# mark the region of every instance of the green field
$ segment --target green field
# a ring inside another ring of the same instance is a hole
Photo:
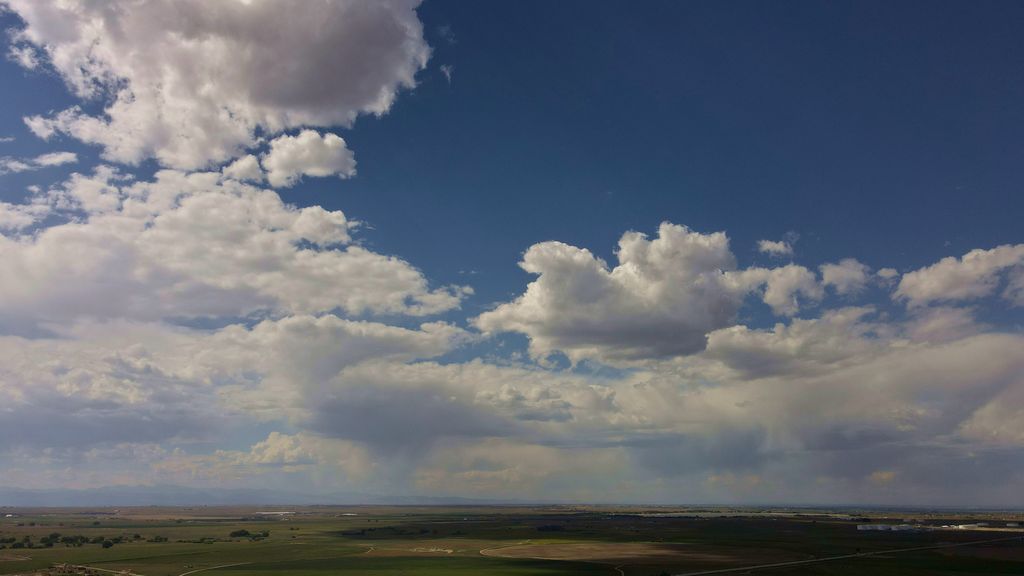
[[[56,564],[65,563],[89,567],[95,575],[123,571],[144,576],[169,576],[216,572],[224,576],[363,574],[414,575],[488,574],[512,576],[588,574],[652,576],[815,559],[831,556],[1008,538],[1012,540],[930,550],[896,552],[809,564],[757,569],[748,573],[844,575],[865,574],[919,575],[1024,574],[1024,533],[993,530],[898,532],[858,532],[855,525],[868,520],[824,512],[684,511],[682,516],[653,516],[640,509],[550,508],[311,507],[295,508],[153,508],[108,510],[48,509],[3,511],[0,520],[0,574],[57,574]],[[933,525],[963,521],[961,517],[935,517],[923,521]],[[286,511],[290,514],[257,514],[262,511]],[[1015,518],[1000,517],[993,527]]]

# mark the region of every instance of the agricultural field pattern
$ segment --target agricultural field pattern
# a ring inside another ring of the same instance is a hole
[[[0,575],[88,574],[92,575],[177,576],[215,572],[221,576],[322,575],[570,575],[646,576],[716,574],[915,575],[1024,574],[1024,538],[1019,513],[958,514],[935,512],[792,510],[558,507],[324,507],[254,508],[228,507],[81,509],[0,509]],[[902,530],[866,530],[864,526],[903,525]]]

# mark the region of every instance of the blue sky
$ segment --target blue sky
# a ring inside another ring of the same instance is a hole
[[[269,46],[261,47],[260,24],[287,6],[153,2],[135,11],[111,4],[124,38],[95,24],[95,7],[12,2],[0,16],[8,56],[0,65],[0,160],[0,222],[8,264],[0,326],[10,358],[44,354],[67,364],[45,371],[0,370],[0,388],[22,413],[103,414],[81,445],[28,435],[0,461],[0,485],[23,485],[42,470],[71,463],[82,473],[55,477],[55,486],[170,483],[228,486],[303,486],[314,493],[377,486],[404,493],[611,501],[856,501],[940,501],[978,480],[933,472],[955,466],[1006,472],[985,503],[1006,503],[1024,469],[1005,462],[1024,448],[1022,347],[1024,168],[1024,7],[1013,3],[617,2],[413,3],[396,0],[366,10],[327,3],[288,20]],[[417,422],[425,434],[371,433],[349,421],[367,413],[380,422]],[[221,428],[187,430],[208,415],[183,407],[202,398],[233,414]],[[176,414],[136,443],[99,429],[141,426],[156,413]],[[182,32],[212,42],[192,49],[162,30],[173,13]],[[267,345],[300,375],[244,357]],[[227,361],[184,361],[191,350],[220,348]],[[952,362],[942,377],[921,368],[934,357]],[[252,177],[225,168],[251,156]],[[57,151],[76,155],[66,164],[39,159]],[[141,347],[132,359],[120,358],[126,339]],[[776,253],[759,249],[760,241],[781,242]],[[794,475],[815,479],[793,489]],[[559,453],[583,449],[578,462]],[[113,406],[92,405],[111,393]]]
[[[1023,55],[1016,29],[1024,13],[1011,3],[967,10],[961,2],[892,6],[881,3],[794,3],[784,9],[752,3],[733,4],[656,2],[630,10],[615,2],[469,6],[435,1],[418,10],[435,54],[416,87],[387,116],[364,118],[344,136],[358,152],[360,175],[351,181],[313,180],[284,194],[286,201],[343,209],[377,230],[365,240],[389,253],[400,254],[443,282],[460,282],[460,272],[476,271],[473,283],[484,307],[513,293],[525,274],[507,264],[535,242],[554,239],[592,248],[607,259],[623,229],[649,231],[666,219],[703,231],[728,230],[741,261],[757,261],[756,240],[798,231],[801,262],[814,265],[842,255],[901,269],[921,266],[955,252],[1019,241],[1024,120],[1024,77],[1017,72]],[[29,72],[5,60],[3,106],[2,130],[19,141],[5,145],[7,155],[43,153],[53,146],[30,136],[20,116],[79,104],[55,74]],[[34,175],[5,175],[4,199],[20,197],[19,185],[39,182]],[[96,150],[67,140],[63,147],[95,159]],[[445,81],[440,65],[454,67],[452,83]],[[17,26],[17,17],[7,13],[3,28]],[[45,174],[56,181],[62,171]]]
[[[447,275],[470,264],[487,275],[474,283],[482,290],[516,280],[492,264],[514,258],[533,242],[557,239],[598,250],[607,257],[622,229],[650,230],[663,220],[685,223],[698,230],[729,230],[741,259],[755,259],[754,242],[793,230],[801,233],[801,259],[817,264],[841,254],[897,268],[921,266],[955,250],[1017,241],[1014,223],[1020,210],[1022,106],[1021,49],[1011,5],[964,19],[962,5],[890,8],[880,5],[795,3],[783,11],[771,6],[655,3],[631,11],[616,3],[566,3],[555,6],[490,4],[486,9],[427,3],[420,11],[428,30],[450,26],[457,43],[434,42],[436,62],[456,67],[450,87],[436,70],[425,73],[422,85],[385,119],[368,119],[349,135],[364,168],[339,199],[374,223],[399,252],[428,267],[439,253],[454,255],[437,269]],[[432,242],[422,242],[424,228],[432,229]],[[384,165],[369,173],[377,158]]]

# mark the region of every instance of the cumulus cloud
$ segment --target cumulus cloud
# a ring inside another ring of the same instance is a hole
[[[517,331],[529,335],[531,351],[539,357],[560,350],[576,361],[590,356],[611,359],[632,359],[693,353],[704,348],[706,333],[731,322],[743,298],[722,273],[736,266],[725,233],[701,234],[682,226],[664,223],[653,240],[638,232],[625,233],[620,240],[617,255],[620,264],[612,269],[589,251],[557,242],[538,243],[525,252],[520,267],[538,276],[520,297],[478,317],[474,323],[485,332]]]
[[[747,499],[823,500],[839,494],[875,499],[881,485],[895,501],[943,500],[951,491],[1005,477],[1004,502],[1016,497],[1024,469],[1024,336],[987,325],[959,303],[999,295],[1009,304],[1024,304],[1024,244],[972,251],[905,274],[847,259],[810,268],[793,263],[775,267],[739,267],[724,232],[703,233],[665,222],[652,238],[638,232],[623,233],[611,264],[585,248],[547,241],[528,247],[519,266],[534,276],[520,295],[469,321],[485,334],[524,333],[534,360],[456,357],[483,335],[454,323],[422,317],[453,311],[472,291],[466,286],[435,287],[413,264],[360,245],[359,225],[341,211],[292,206],[258,184],[287,188],[305,177],[352,177],[357,163],[343,138],[323,128],[351,125],[360,115],[385,115],[403,89],[411,89],[430,55],[413,0],[210,2],[191,0],[120,2],[10,0],[7,4],[23,19],[7,58],[28,69],[52,68],[83,101],[82,106],[23,119],[38,137],[66,135],[100,146],[106,159],[131,164],[153,157],[169,169],[142,180],[105,165],[33,194],[23,204],[0,202],[0,432],[5,482],[134,483],[141,481],[241,484],[260,477],[290,484],[300,477],[373,483],[392,478],[403,489],[441,494],[594,500],[676,500],[680,492],[718,501],[738,493]],[[900,280],[893,296],[910,304],[891,315],[872,305],[816,310],[828,291],[852,299],[872,284],[890,286]],[[73,152],[53,152],[33,158],[0,158],[0,171],[22,172],[77,162]],[[757,242],[760,253],[792,258],[797,235]],[[756,297],[783,321],[767,326],[760,306],[743,310]],[[223,449],[219,438],[249,436],[244,448]],[[575,364],[570,370],[545,361],[559,351]],[[454,67],[438,67],[450,83]]]
[[[478,360],[458,365],[371,359],[346,365],[324,384],[305,385],[296,422],[324,437],[355,443],[379,455],[378,465],[409,468],[417,487],[437,493],[446,481],[475,494],[523,494],[581,498],[579,491],[639,498],[672,497],[664,485],[692,486],[716,479],[759,477],[757,483],[744,483],[743,494],[803,497],[799,475],[812,474],[851,493],[875,470],[891,470],[919,486],[930,486],[927,474],[937,462],[1017,442],[1019,431],[1011,416],[1021,409],[1022,361],[1014,352],[1024,343],[1019,335],[964,332],[936,340],[913,323],[902,325],[884,321],[870,308],[844,308],[811,320],[794,320],[768,331],[737,326],[712,332],[706,353],[650,365],[637,371],[605,379],[524,366],[495,366]],[[700,489],[728,493],[738,487],[715,481]],[[593,474],[614,476],[616,488],[588,481]],[[586,455],[592,466],[582,466],[568,454]],[[929,457],[905,458],[908,450]]]
[[[814,273],[803,266],[789,264],[784,266],[770,269],[754,267],[728,274],[727,277],[735,288],[743,292],[762,290],[762,299],[777,316],[792,316],[798,313],[803,305],[817,303],[823,296],[823,290]]]
[[[828,263],[819,267],[823,285],[832,287],[836,293],[842,296],[859,294],[864,289],[869,279],[870,268],[854,259],[846,258],[837,263]]]
[[[769,328],[735,324],[746,298],[757,295],[781,317],[791,316],[822,299],[826,286],[850,296],[871,279],[866,266],[851,260],[823,266],[820,278],[802,265],[738,268],[724,233],[703,234],[666,222],[652,239],[634,231],[621,236],[614,267],[582,248],[548,241],[524,253],[522,267],[537,275],[521,296],[475,319],[482,330],[526,333],[536,357],[563,350],[571,359],[628,364],[630,370],[602,372],[483,360],[451,361],[449,354],[481,336],[445,321],[397,325],[345,316],[362,313],[420,315],[457,307],[465,292],[458,288],[432,290],[421,273],[404,261],[370,252],[352,240],[357,228],[342,212],[288,206],[279,196],[224,173],[159,172],[153,180],[138,181],[104,167],[90,175],[76,175],[34,198],[37,204],[1,208],[59,218],[59,222],[27,234],[0,235],[0,378],[0,434],[9,439],[3,456],[38,471],[54,465],[29,462],[41,450],[62,464],[85,455],[99,480],[154,478],[186,483],[294,482],[330,473],[345,482],[395,482],[398,490],[530,498],[670,500],[682,490],[708,497],[820,499],[837,490],[869,500],[884,470],[893,499],[941,497],[934,469],[969,457],[1012,474],[1024,473],[993,455],[1021,446],[1022,336],[995,332],[966,309],[947,306],[916,307],[897,320],[867,305],[824,310],[814,318],[788,318]],[[246,449],[219,449],[212,439],[257,426],[261,432]],[[187,328],[174,324],[197,316],[213,318],[214,329]],[[146,464],[144,470],[129,468],[124,453]],[[59,423],[49,427],[31,426],[42,419]]]
[[[640,448],[630,450],[631,458],[660,475],[681,474],[680,478],[756,473],[763,484],[753,494],[787,494],[799,500],[815,496],[791,491],[788,486],[800,485],[799,490],[816,490],[799,479],[811,476],[830,487],[818,497],[840,490],[845,494],[859,494],[867,470],[893,469],[908,480],[909,487],[893,497],[935,502],[949,496],[949,476],[931,476],[941,464],[968,458],[991,465],[997,458],[991,451],[1013,445],[1015,433],[1011,415],[1020,410],[1023,364],[1013,351],[1024,344],[1019,334],[968,334],[933,340],[915,326],[881,321],[867,309],[851,308],[830,313],[819,320],[796,320],[768,331],[737,327],[713,332],[706,352],[685,362],[666,364],[635,374],[622,384],[614,384],[617,421],[635,421],[627,438],[664,438],[664,447],[651,459]],[[718,443],[728,453],[742,453],[737,461],[718,459],[701,447]],[[985,485],[983,480],[957,478],[956,486]],[[864,490],[862,499],[877,501],[878,496]],[[1020,474],[1020,466],[1007,474]]]
[[[634,360],[690,354],[703,350],[708,332],[731,324],[746,295],[757,292],[776,315],[795,315],[803,305],[820,300],[824,293],[814,273],[804,267],[793,264],[771,269],[757,267],[738,270],[725,233],[700,234],[680,225],[663,223],[653,241],[639,232],[628,232],[621,237],[617,253],[619,264],[612,269],[588,250],[553,241],[534,245],[524,255],[520,267],[538,276],[521,296],[477,317],[473,323],[487,333],[512,331],[528,335],[532,354],[542,358],[558,350],[574,361],[592,357],[608,361]]]
[[[241,181],[260,182],[264,181],[264,173],[256,156],[249,154],[238,159],[223,168],[222,173],[224,177]]]
[[[1004,298],[1016,306],[1024,306],[1024,267],[1018,266],[1010,273],[1006,288],[1003,293]]]
[[[972,310],[968,309],[951,307],[935,307],[916,310],[914,315],[906,322],[907,335],[914,341],[923,342],[947,342],[957,340],[983,332],[992,327],[977,321]]]
[[[795,320],[788,326],[780,325],[769,331],[735,327],[713,333],[706,356],[718,360],[735,373],[718,373],[717,380],[725,384],[707,393],[743,396],[749,417],[757,420],[776,437],[771,441],[830,450],[868,449],[875,445],[911,441],[927,443],[943,435],[954,435],[960,425],[999,394],[1022,387],[1022,361],[1009,352],[1024,343],[1019,335],[983,333],[965,328],[971,324],[969,317],[931,318],[923,324],[915,319],[901,325],[871,319],[871,309],[851,308],[835,311],[815,320]],[[955,334],[947,331],[938,338],[935,324],[958,327]]]
[[[9,450],[21,446],[56,449],[128,442],[156,442],[174,438],[199,440],[239,416],[229,407],[219,406],[215,391],[194,369],[188,358],[202,349],[197,335],[185,330],[120,321],[102,324],[84,323],[51,328],[60,332],[49,337],[0,336],[0,432],[6,440],[3,449]]]
[[[299,127],[349,125],[361,114],[386,114],[401,89],[415,86],[415,74],[425,66],[430,54],[416,11],[417,0],[391,0],[375,2],[324,1],[311,4],[300,0],[207,3],[200,0],[162,0],[140,3],[97,3],[80,0],[58,3],[12,0],[7,4],[24,22],[24,28],[14,33],[16,60],[30,67],[40,59],[53,68],[78,97],[104,102],[103,114],[93,115],[76,106],[53,115],[26,117],[27,126],[41,138],[61,132],[102,147],[106,159],[133,164],[152,156],[168,167],[194,169],[224,162],[257,143],[257,133],[272,134]]]
[[[154,319],[173,317],[236,317],[262,312],[277,314],[320,312],[340,309],[352,314],[383,313],[426,315],[456,308],[468,289],[459,287],[431,289],[421,273],[405,261],[373,252],[351,242],[352,225],[343,213],[314,206],[300,209],[283,203],[277,194],[209,173],[160,172],[153,181],[133,182],[110,169],[101,169],[91,176],[76,175],[50,193],[53,207],[78,217],[41,229],[31,236],[0,236],[0,315],[35,323],[84,317]]]
[[[457,364],[436,359],[475,337],[453,325],[431,321],[412,329],[327,315],[300,314],[205,331],[125,320],[77,323],[52,336],[4,337],[0,345],[0,425],[25,426],[37,432],[18,434],[27,449],[74,446],[104,460],[125,441],[167,445],[210,438],[254,419],[266,425],[285,422],[292,431],[271,433],[245,449],[184,453],[170,448],[146,452],[148,465],[159,478],[228,483],[278,474],[315,475],[327,469],[343,478],[404,478],[412,483],[398,488],[445,494],[454,489],[477,495],[582,499],[671,499],[681,488],[712,496],[820,498],[837,489],[848,495],[872,483],[871,471],[888,470],[917,490],[930,487],[937,499],[944,489],[934,485],[934,467],[974,453],[989,466],[989,452],[1019,445],[1024,366],[1019,335],[993,333],[963,309],[930,308],[900,323],[865,306],[825,311],[819,318],[793,319],[769,329],[734,325],[711,331],[704,352],[647,363],[634,370],[604,376],[518,364],[498,365],[477,359]],[[52,433],[27,424],[43,418],[61,422]],[[925,497],[897,489],[892,498]],[[818,478],[812,489],[797,480],[802,477]]]
[[[829,311],[818,319],[806,320],[794,319],[789,325],[778,324],[770,331],[753,330],[741,325],[715,331],[709,334],[707,357],[719,359],[748,378],[763,378],[768,376],[820,373],[845,361],[856,360],[876,349],[881,342],[864,336],[881,329],[880,325],[864,322],[864,318],[873,312],[871,308],[859,307]]]
[[[415,330],[371,322],[347,320],[331,315],[316,317],[303,315],[263,321],[251,327],[236,323],[216,330],[187,329],[162,323],[124,320],[80,321],[62,326],[50,325],[53,334],[32,336],[0,336],[0,430],[8,440],[5,448],[27,445],[43,447],[106,445],[119,442],[162,441],[185,438],[200,439],[220,428],[253,420],[282,421],[299,414],[321,386],[346,367],[372,359],[399,363],[440,355],[461,344],[465,332],[444,323],[427,323]],[[61,424],[50,427],[32,426],[30,422],[54,418],[57,413]]]
[[[356,163],[353,155],[342,138],[334,134],[328,133],[321,135],[313,130],[304,130],[295,136],[281,136],[271,141],[269,151],[263,156],[262,165],[267,172],[267,179],[273,187],[289,187],[297,183],[302,176],[325,177],[335,175],[344,178],[354,176]]]
[[[358,441],[388,454],[399,454],[413,460],[441,439],[519,437],[543,430],[553,431],[578,417],[582,423],[592,418],[592,413],[608,409],[609,395],[583,378],[521,367],[501,367],[475,361],[459,364],[441,364],[434,362],[405,363],[375,360],[344,367],[328,384],[318,384],[307,398],[305,423],[319,433],[332,437]],[[388,426],[382,422],[402,423]]]
[[[935,302],[947,302],[978,299],[992,294],[997,288],[1006,270],[1013,270],[1011,284],[1004,296],[1011,301],[1020,304],[1024,299],[1019,298],[1020,293],[1014,289],[1020,277],[1020,271],[1024,266],[1024,244],[998,246],[989,250],[975,249],[958,258],[952,257],[944,258],[935,264],[904,274],[895,293],[895,297],[905,301],[911,306],[920,306]]]
[[[201,355],[201,359],[210,366],[229,367],[235,373],[253,371],[260,376],[256,388],[244,386],[225,393],[235,405],[244,407],[251,412],[268,414],[267,418],[296,417],[321,409],[330,388],[329,383],[344,369],[370,360],[385,361],[400,365],[416,359],[432,358],[450,351],[470,339],[464,331],[445,323],[425,323],[417,329],[401,328],[373,322],[357,322],[330,315],[319,317],[304,315],[262,322],[250,329],[236,325],[221,330],[210,339],[210,353]]]
[[[672,486],[712,494],[743,494],[750,497],[820,498],[837,489],[872,501],[870,471],[889,470],[912,486],[891,496],[938,502],[946,494],[931,475],[940,463],[968,457],[994,462],[987,454],[1020,441],[1013,416],[1021,410],[1022,360],[1012,352],[1024,343],[1019,335],[979,333],[980,327],[937,335],[917,321],[892,322],[865,306],[830,311],[818,319],[796,319],[768,331],[740,326],[713,331],[705,353],[650,365],[625,375],[601,380],[559,371],[490,366],[477,362],[464,365],[369,363],[346,368],[331,385],[333,402],[317,403],[321,417],[335,425],[316,429],[322,433],[399,453],[416,464],[416,485],[438,491],[445,481],[476,494],[506,494],[510,491],[580,499],[579,489],[608,498],[628,492],[638,498],[672,498]],[[415,402],[437,418],[411,418],[422,437],[400,429],[376,429],[346,406],[350,398],[392,421],[405,420],[402,398]],[[572,463],[569,453],[586,454],[595,466],[585,471]],[[530,473],[532,457],[566,458]],[[588,480],[593,474],[614,476],[617,491]],[[810,474],[822,489],[811,488],[798,480]],[[970,325],[969,317],[944,325]],[[446,422],[443,416],[460,416],[459,424]],[[464,460],[458,454],[463,450],[478,457]]]
[[[235,324],[210,330],[173,326],[163,322],[140,322],[127,320],[81,321],[61,326],[49,325],[55,333],[29,336],[0,336],[0,432],[6,441],[0,448],[6,462],[31,465],[31,454],[45,451],[52,465],[75,465],[83,482],[88,469],[99,485],[125,477],[127,482],[238,482],[243,478],[280,472],[318,474],[331,469],[350,479],[363,476],[372,466],[366,445],[310,433],[273,433],[246,450],[183,451],[173,446],[216,445],[216,438],[259,422],[263,426],[308,422],[310,411],[329,398],[327,384],[346,368],[370,361],[398,365],[446,353],[468,339],[466,332],[445,323],[426,323],[417,328],[402,328],[374,322],[349,320],[332,315],[296,315],[251,325]],[[122,448],[146,450],[146,461],[135,461],[136,468],[110,465]],[[106,465],[98,472],[78,461],[84,453]],[[383,413],[373,426],[402,426]],[[44,420],[54,424],[39,427]]]

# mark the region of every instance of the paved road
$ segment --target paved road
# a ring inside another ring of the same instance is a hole
[[[741,572],[802,565],[846,559],[860,558],[886,554],[969,546],[982,544],[1016,540],[1024,540],[1021,536],[1015,536],[992,539],[955,543],[886,550],[851,554],[803,560],[756,565],[736,568],[717,569],[677,574],[672,576],[700,576]]]

